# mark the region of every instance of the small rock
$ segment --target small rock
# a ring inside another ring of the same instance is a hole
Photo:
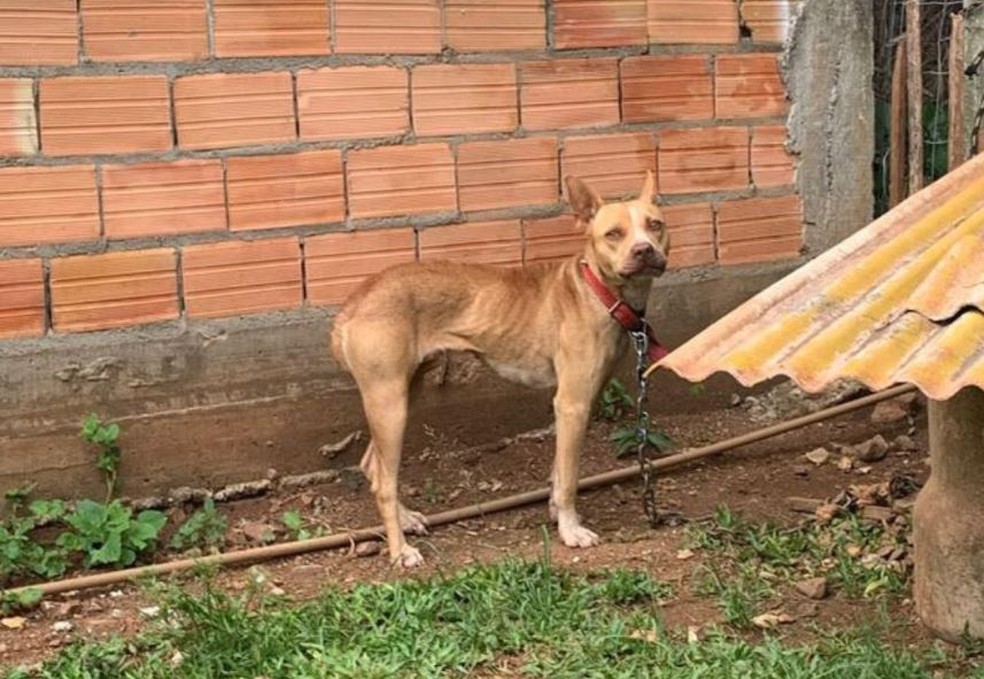
[[[844,472],[849,472],[853,469],[854,465],[854,459],[847,455],[842,455],[837,462],[837,468]]]
[[[809,452],[804,455],[805,458],[812,463],[817,466],[823,465],[827,462],[831,455],[829,451],[822,447],[820,447]]]
[[[794,475],[805,477],[809,475],[809,470],[807,466],[801,465],[792,465],[792,471]]]
[[[880,461],[887,455],[889,449],[889,445],[882,435],[879,434],[869,440],[855,446],[855,454],[860,461],[868,463]]]
[[[381,542],[373,540],[359,543],[355,549],[355,554],[357,557],[364,558],[378,555],[381,551]]]
[[[835,504],[826,503],[817,508],[814,513],[816,521],[821,524],[829,523],[840,511],[840,507]]]
[[[269,593],[273,596],[284,596],[287,592],[279,586],[270,586]]]
[[[67,601],[57,605],[55,616],[61,618],[67,618],[72,616],[79,612],[81,605],[79,601],[76,600],[72,601]]]
[[[658,636],[655,630],[635,630],[630,633],[630,638],[645,641],[649,643],[656,643],[658,640]]]
[[[677,552],[676,557],[679,560],[688,560],[694,557],[695,553],[689,549],[682,549]]]
[[[262,544],[272,542],[276,537],[275,529],[272,525],[261,522],[247,522],[242,525],[241,531],[250,541]]]
[[[897,451],[906,452],[917,451],[917,446],[912,437],[904,434],[903,434],[896,437],[892,442],[891,447]]]
[[[169,664],[173,667],[176,668],[183,664],[184,658],[183,654],[178,650],[176,650],[169,660]]]
[[[53,631],[60,633],[66,633],[72,631],[73,625],[70,621],[66,621],[56,621],[52,626]]]
[[[687,629],[687,642],[690,644],[695,644],[700,641],[700,637],[701,627],[694,625],[690,625]]]
[[[821,600],[825,598],[827,594],[827,581],[825,577],[817,577],[800,581],[795,584],[796,589],[802,594],[808,598],[814,600]]]
[[[19,617],[9,617],[0,619],[0,625],[8,629],[17,630],[22,629],[26,623],[26,618],[17,616]]]
[[[845,547],[845,552],[849,557],[854,558],[859,557],[862,553],[862,548],[858,545],[854,544],[850,544]]]
[[[730,398],[730,407],[737,407],[741,405],[743,401],[743,397],[736,393],[733,393]]]
[[[139,611],[142,615],[148,618],[156,618],[160,613],[160,607],[155,605],[155,606],[140,608]]]
[[[113,590],[109,592],[108,596],[113,599],[116,599],[121,598],[124,596],[124,592],[121,590]]]
[[[875,406],[870,417],[871,422],[877,424],[889,424],[905,420],[909,416],[908,408],[901,402],[897,399],[893,399],[886,401],[882,401]]]

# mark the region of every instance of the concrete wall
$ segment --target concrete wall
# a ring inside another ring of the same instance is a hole
[[[670,273],[654,294],[654,317],[667,341],[676,344],[792,267],[831,216],[804,221],[785,124],[789,107],[778,64],[798,3],[783,0],[590,2],[521,0],[500,6],[476,0],[413,0],[397,11],[385,3],[313,0],[278,7],[241,0],[184,0],[180,3],[128,2],[129,12],[105,3],[52,0],[44,11],[0,9],[0,488],[31,477],[52,492],[78,494],[98,489],[98,477],[76,433],[81,420],[90,410],[124,424],[124,491],[136,495],[186,483],[213,484],[259,477],[269,468],[300,473],[326,464],[317,449],[361,426],[356,395],[327,354],[326,337],[334,307],[363,277],[393,262],[441,257],[517,265],[569,256],[581,248],[561,196],[561,176],[578,173],[612,199],[638,189],[645,169],[655,167],[675,244]],[[549,394],[515,391],[465,363],[444,389],[423,388],[410,446],[419,443],[422,421],[472,442],[547,423]],[[828,160],[811,152],[798,160],[800,174]],[[868,205],[867,195],[838,195],[846,205]],[[684,386],[662,379],[657,388],[686,393]],[[361,451],[352,450],[331,463],[351,464]],[[831,189],[800,183],[804,196]],[[846,164],[867,167],[871,159],[853,155]],[[809,66],[786,65],[787,80]],[[390,22],[378,30],[370,27],[382,15]]]

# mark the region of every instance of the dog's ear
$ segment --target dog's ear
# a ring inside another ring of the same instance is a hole
[[[653,202],[655,191],[655,177],[652,170],[647,170],[643,187],[639,195],[639,199],[649,203]]]
[[[577,219],[584,224],[590,224],[598,210],[603,204],[602,198],[589,186],[579,178],[572,176],[566,176],[565,183],[567,188],[568,200]]]

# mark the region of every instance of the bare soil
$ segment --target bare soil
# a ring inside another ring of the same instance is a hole
[[[584,522],[602,536],[603,544],[590,550],[571,550],[559,544],[543,505],[435,529],[429,536],[412,538],[426,556],[426,565],[409,573],[392,569],[384,553],[360,558],[351,550],[318,553],[259,565],[269,582],[294,597],[313,596],[326,585],[432,576],[471,564],[513,557],[539,558],[546,548],[557,566],[590,571],[619,566],[645,570],[674,585],[679,596],[665,607],[665,620],[670,627],[706,626],[721,620],[714,601],[692,593],[693,574],[704,556],[683,560],[677,554],[685,546],[685,528],[678,526],[648,527],[643,513],[638,482],[587,492],[579,502]],[[659,505],[692,520],[708,516],[722,503],[750,519],[790,524],[804,519],[790,510],[786,497],[830,498],[852,484],[886,481],[899,472],[922,481],[928,475],[924,413],[917,417],[914,433],[906,419],[890,424],[872,424],[868,409],[668,472],[657,479]],[[495,452],[477,454],[438,432],[429,432],[429,445],[405,453],[402,479],[405,503],[427,514],[542,487],[550,473],[554,440],[522,441]],[[51,598],[29,614],[22,629],[0,629],[0,664],[6,666],[39,661],[74,639],[134,633],[153,610],[139,588],[129,586],[112,590],[90,591]],[[279,525],[283,511],[299,509],[310,525],[331,533],[378,524],[374,503],[360,475],[346,471],[337,482],[288,494],[278,494],[226,504],[220,508],[230,519],[230,548],[247,543],[241,528],[248,523]],[[789,589],[781,605],[802,620],[783,629],[793,640],[809,640],[815,622],[819,627],[854,626],[878,615],[876,604],[832,596],[816,603]],[[699,446],[758,428],[741,407],[707,413],[657,416],[660,426],[683,447]],[[891,451],[886,459],[871,464],[867,474],[840,471],[833,461],[817,466],[805,461],[802,454],[822,445],[862,442],[879,433],[889,440],[911,431],[918,450],[911,452]],[[592,426],[582,465],[584,476],[632,463],[632,459],[616,460],[609,438],[613,425],[598,421]],[[909,601],[890,604],[900,643],[926,643],[930,639],[917,623]],[[232,589],[244,588],[253,576],[247,568],[221,572],[219,582]],[[70,631],[56,631],[55,622],[71,622]],[[180,522],[182,510],[173,510],[172,524]]]

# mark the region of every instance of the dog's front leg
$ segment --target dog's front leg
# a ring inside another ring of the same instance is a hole
[[[556,422],[556,455],[553,473],[553,484],[550,510],[556,519],[561,540],[569,547],[588,547],[598,544],[599,538],[595,533],[582,526],[576,510],[576,502],[579,462],[590,416],[591,407],[600,377],[594,369],[583,366],[584,356],[582,353],[580,366],[576,359],[566,360],[561,358],[557,362],[558,388],[554,400],[554,407]]]

